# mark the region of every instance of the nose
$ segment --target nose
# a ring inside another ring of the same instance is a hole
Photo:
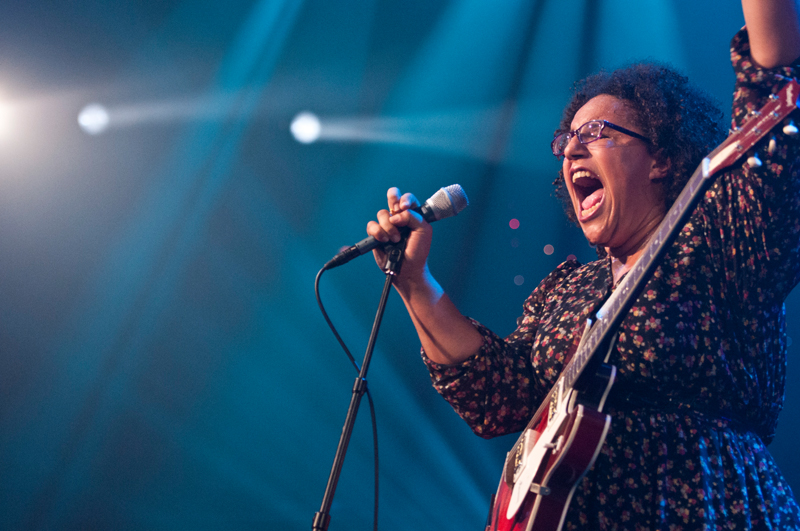
[[[564,150],[565,159],[575,159],[584,157],[587,153],[587,149],[585,145],[580,142],[576,134],[570,138],[570,139],[567,145]]]

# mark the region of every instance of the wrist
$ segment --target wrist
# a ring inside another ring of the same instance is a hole
[[[412,300],[426,300],[434,302],[442,297],[444,293],[440,285],[431,274],[426,264],[421,270],[405,275],[401,275],[395,278],[393,284],[403,300],[409,302]]]

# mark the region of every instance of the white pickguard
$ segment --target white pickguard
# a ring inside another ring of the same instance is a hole
[[[559,433],[562,425],[568,419],[568,407],[570,394],[565,395],[563,391],[563,379],[559,383],[558,400],[556,404],[554,415],[549,420],[547,425],[528,454],[523,456],[520,468],[515,475],[513,488],[507,510],[506,518],[511,520],[520,508],[524,501],[548,451],[556,446]]]

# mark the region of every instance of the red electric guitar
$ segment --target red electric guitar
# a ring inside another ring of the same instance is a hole
[[[588,320],[578,349],[508,455],[497,492],[492,502],[486,531],[560,531],[577,484],[592,466],[603,445],[612,419],[602,411],[617,370],[601,362],[599,352],[610,352],[619,325],[653,273],[660,258],[671,244],[712,181],[715,173],[747,155],[747,164],[754,168],[762,163],[751,149],[775,127],[783,121],[783,133],[796,136],[798,129],[787,116],[797,108],[800,83],[793,79],[759,111],[751,112],[744,124],[703,160],[667,214],[639,260],[623,279],[609,299],[592,319]],[[776,148],[775,139],[770,139],[767,148],[770,153]]]

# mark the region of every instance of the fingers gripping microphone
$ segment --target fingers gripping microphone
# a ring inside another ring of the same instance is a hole
[[[429,223],[454,216],[463,210],[468,204],[468,199],[462,187],[458,183],[440,189],[420,207],[412,209],[423,217]],[[330,269],[344,264],[355,258],[383,245],[385,245],[371,236],[340,252],[324,265],[324,269]]]

